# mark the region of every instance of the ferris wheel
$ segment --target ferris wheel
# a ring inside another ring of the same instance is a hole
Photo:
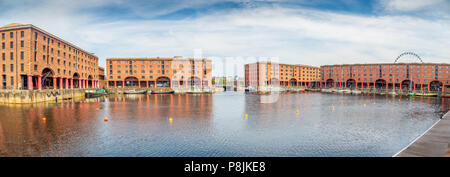
[[[394,63],[396,63],[400,61],[400,60],[405,63],[418,63],[416,62],[424,63],[419,55],[416,54],[412,52],[405,52],[401,54],[396,58]]]

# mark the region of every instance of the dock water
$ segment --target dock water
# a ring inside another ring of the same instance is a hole
[[[450,157],[450,111],[440,120],[432,127],[421,136],[414,141],[408,146],[404,149],[395,155],[393,157]]]

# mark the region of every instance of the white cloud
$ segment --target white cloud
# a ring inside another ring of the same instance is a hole
[[[172,20],[117,20],[111,19],[91,13],[81,13],[76,4],[71,9],[50,11],[46,8],[38,6],[35,11],[28,11],[21,13],[9,14],[0,20],[4,24],[15,22],[34,24],[89,51],[95,52],[100,58],[102,67],[107,57],[119,57],[190,56],[194,55],[194,49],[202,49],[204,56],[231,57],[279,57],[280,62],[316,65],[349,63],[393,62],[397,55],[405,51],[412,51],[418,53],[427,62],[450,62],[450,54],[448,47],[450,43],[450,21],[443,19],[429,19],[398,15],[386,16],[362,16],[299,8],[265,7],[242,9],[207,14],[194,19]],[[103,5],[101,0],[96,5]]]
[[[450,11],[450,1],[446,0],[381,0],[380,2],[381,4],[386,10],[391,11],[407,12],[416,11],[428,11],[445,10],[448,12],[449,9]]]

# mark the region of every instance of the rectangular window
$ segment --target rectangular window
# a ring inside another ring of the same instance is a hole
[[[15,85],[14,84],[14,78],[15,77],[11,76],[11,86]]]
[[[13,60],[14,59],[14,55],[12,51],[10,54],[10,59]]]
[[[6,72],[6,65],[4,63],[2,66],[2,71],[5,72]]]
[[[2,53],[2,60],[5,61],[5,53]]]
[[[13,38],[13,32],[10,32],[10,38]]]
[[[21,37],[24,37],[24,31],[21,31]]]
[[[12,42],[10,42],[10,48],[12,49],[14,47],[14,43]]]
[[[34,71],[37,71],[37,67],[38,69],[37,65],[34,65]]]
[[[2,45],[2,49],[5,49],[5,43],[3,41]]]
[[[24,72],[24,64],[22,62],[21,67],[21,71]]]
[[[24,58],[24,52],[21,52],[20,56],[22,61]]]
[[[10,71],[13,72],[14,72],[14,65],[12,64],[10,64]]]
[[[24,46],[24,41],[22,39],[21,44],[22,49]]]

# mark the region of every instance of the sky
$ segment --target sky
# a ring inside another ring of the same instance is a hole
[[[212,59],[216,69],[215,75],[242,75],[243,70],[241,65],[258,60],[274,60],[283,63],[319,66],[329,64],[360,63],[392,63],[402,52],[413,52],[419,55],[424,62],[450,63],[450,0],[303,0],[261,0],[257,1],[243,0],[230,0],[226,1],[212,0],[156,0],[150,1],[128,0],[79,0],[75,1],[55,0],[0,0],[0,26],[12,23],[33,24],[100,57],[99,65],[105,67],[106,57],[171,57],[175,56],[194,57],[204,57]],[[226,67],[230,63],[238,67]]]

